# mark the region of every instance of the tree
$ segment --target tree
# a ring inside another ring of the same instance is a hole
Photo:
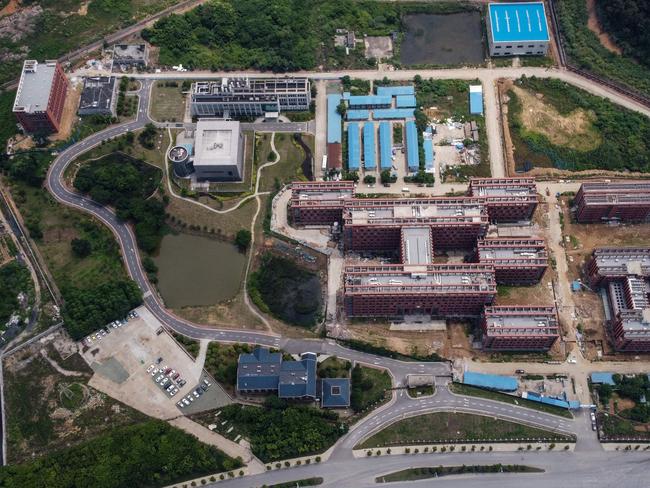
[[[71,247],[72,251],[77,257],[82,258],[87,257],[92,251],[91,243],[87,240],[82,238],[74,238],[71,242]]]
[[[357,172],[355,171],[351,171],[353,172],[344,172],[342,176],[342,179],[348,181],[358,182],[359,180],[359,176]]]
[[[337,113],[343,117],[345,116],[347,110],[347,106],[345,102],[346,101],[341,100],[336,109]]]
[[[392,176],[390,170],[386,169],[386,170],[381,171],[380,176],[381,183],[384,184],[394,183],[396,181],[396,177]]]
[[[237,232],[235,239],[235,243],[239,249],[242,252],[247,250],[251,242],[252,238],[251,232],[246,229],[242,229]]]
[[[376,177],[373,175],[366,175],[364,178],[364,183],[369,184],[375,184],[376,182]]]

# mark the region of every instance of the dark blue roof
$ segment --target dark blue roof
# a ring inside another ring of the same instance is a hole
[[[325,408],[348,407],[350,404],[350,382],[349,378],[325,378],[321,380],[321,405]]]
[[[316,354],[312,353],[303,353],[300,361],[286,361],[281,364],[278,388],[278,396],[281,398],[293,398],[316,397],[316,371],[317,361]]]
[[[237,379],[237,389],[240,391],[257,390],[277,390],[282,360],[282,355],[279,353],[272,353],[266,348],[258,347],[251,353],[244,353],[240,354],[238,362]]]

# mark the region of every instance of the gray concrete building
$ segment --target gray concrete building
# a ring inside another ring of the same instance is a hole
[[[311,99],[311,89],[309,80],[305,78],[224,78],[220,81],[203,81],[193,83],[191,89],[191,114],[195,117],[255,117],[267,114],[277,114],[283,111],[304,111],[309,110]]]
[[[115,97],[116,83],[115,77],[86,77],[84,80],[84,87],[80,99],[79,107],[77,111],[78,115],[102,115],[111,116],[115,115],[116,95]]]
[[[244,138],[240,130],[240,124],[236,121],[226,121],[218,119],[201,119],[197,124],[194,136],[194,168],[197,180],[224,181],[240,181],[243,175]]]

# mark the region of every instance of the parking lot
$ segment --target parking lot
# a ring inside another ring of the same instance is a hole
[[[230,403],[230,397],[211,379],[207,380],[212,384],[204,393],[182,409],[177,405],[178,401],[190,394],[202,383],[205,376],[202,367],[205,355],[204,344],[195,362],[175,340],[161,329],[161,323],[143,307],[136,309],[138,317],[130,319],[120,327],[109,325],[108,331],[93,340],[92,344],[85,343],[82,354],[95,373],[89,383],[93,387],[126,404],[150,416],[165,419],[176,417],[181,413],[188,414]]]

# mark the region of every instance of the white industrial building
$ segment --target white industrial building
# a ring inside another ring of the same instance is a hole
[[[550,42],[550,35],[545,11],[544,2],[494,3],[489,4],[487,26],[490,56],[494,57],[503,56],[537,55],[546,55],[548,51]]]
[[[236,121],[227,121],[219,119],[200,119],[197,124],[194,136],[194,152],[193,165],[197,180],[226,181],[238,181],[242,179],[243,173],[244,138],[240,130],[240,123]]]

